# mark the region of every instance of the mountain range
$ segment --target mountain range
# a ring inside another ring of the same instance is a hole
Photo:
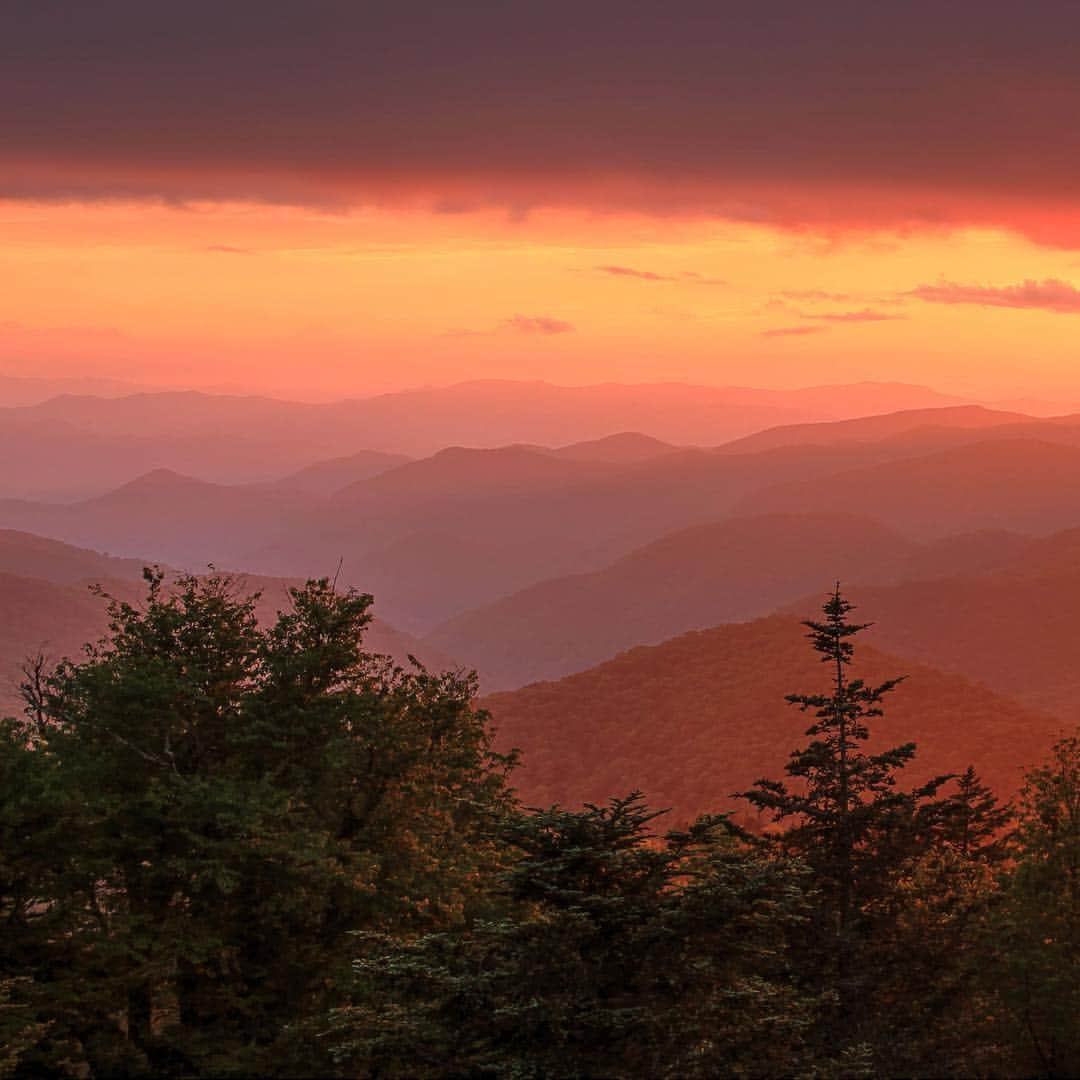
[[[112,597],[134,603],[143,595],[142,560],[118,559],[37,536],[9,530],[0,530],[0,599],[5,617],[0,621],[0,716],[16,712],[21,708],[18,686],[22,679],[22,667],[27,659],[41,653],[54,661],[66,656],[77,658],[84,644],[98,640],[107,629],[106,600],[91,593],[90,585],[100,586]],[[377,618],[366,631],[365,643],[371,651],[392,656],[398,664],[407,664],[411,654],[435,671],[459,667],[454,659]],[[300,582],[245,574],[238,577],[237,588],[262,593],[256,614],[266,622],[288,605],[288,587]]]
[[[493,447],[519,443],[559,446],[632,430],[675,444],[713,445],[778,424],[835,419],[904,408],[925,408],[959,403],[955,399],[921,387],[872,383],[790,390],[703,387],[676,383],[566,387],[540,382],[478,381],[323,404],[192,392],[147,392],[117,396],[66,393],[43,401],[0,408],[0,457],[21,463],[0,477],[0,497],[69,500],[100,494],[133,478],[136,472],[163,468],[222,484],[264,482],[324,460],[369,451],[425,457],[449,446]]]

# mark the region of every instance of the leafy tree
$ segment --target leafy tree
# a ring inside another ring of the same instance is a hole
[[[848,621],[852,606],[837,587],[823,605],[824,620],[806,622],[810,642],[830,669],[832,685],[829,693],[789,694],[786,700],[815,717],[806,733],[812,742],[793,753],[785,769],[791,781],[761,780],[740,796],[784,827],[771,840],[777,849],[806,861],[819,898],[813,921],[804,938],[805,963],[835,996],[835,1009],[821,1035],[825,1043],[852,1047],[877,1041],[876,1027],[885,1010],[875,1007],[874,992],[882,974],[873,957],[894,952],[899,880],[932,842],[943,810],[935,795],[949,777],[940,776],[908,792],[897,788],[897,774],[914,758],[915,746],[910,743],[875,753],[868,752],[869,722],[882,714],[884,700],[902,681],[901,677],[873,686],[849,674],[855,653],[852,639],[869,625]]]
[[[519,815],[506,831],[520,858],[501,875],[509,910],[505,917],[455,932],[423,936],[409,942],[368,937],[356,969],[355,1003],[335,1016],[337,1051],[354,1075],[389,1077],[514,1077],[784,1075],[797,1063],[814,1003],[790,986],[786,937],[805,915],[800,873],[791,864],[762,857],[719,829],[719,819],[702,819],[687,831],[653,837],[648,827],[656,817],[637,794],[576,812],[555,808]]]
[[[12,720],[0,721],[0,1049],[0,1076],[14,1070],[17,1062],[67,1052],[52,1035],[60,1001],[76,1001],[80,991],[72,972],[74,960],[70,927],[80,916],[62,901],[73,887],[69,858],[86,836],[79,829],[77,798],[64,784],[55,760],[35,749],[24,726]],[[68,993],[54,992],[63,985]]]
[[[481,898],[483,878],[500,857],[489,825],[510,804],[504,777],[509,762],[491,753],[485,715],[471,710],[476,685],[468,679],[398,668],[361,647],[372,598],[336,591],[325,579],[291,590],[291,608],[264,630],[255,619],[255,601],[226,576],[184,577],[168,588],[159,571],[147,571],[147,596],[141,607],[110,600],[111,633],[79,663],[67,662],[26,689],[39,743],[32,756],[57,771],[79,812],[73,824],[78,836],[45,909],[60,921],[71,976],[30,968],[49,1004],[56,1040],[67,1039],[95,1073],[184,1075],[321,1074],[329,1066],[304,1023],[334,1004],[337,980],[348,971],[344,947],[352,930],[434,929],[465,919]]]

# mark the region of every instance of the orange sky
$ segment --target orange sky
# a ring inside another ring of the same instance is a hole
[[[678,379],[777,387],[859,379],[897,379],[990,398],[1030,395],[1080,403],[1076,356],[1080,323],[1080,81],[1076,61],[1080,4],[1048,0],[1029,11],[999,0],[743,5],[685,0],[674,6],[610,0],[534,4],[256,0],[51,4],[15,1],[0,16],[0,373],[105,375],[151,383],[329,396],[493,376],[573,383]]]
[[[1030,395],[1080,401],[1076,361],[1080,335],[1079,252],[1043,245],[1001,228],[820,229],[759,226],[706,217],[550,208],[517,215],[494,209],[453,213],[390,206],[334,212],[254,203],[54,202],[0,201],[0,369],[8,374],[97,374],[167,385],[217,386],[313,396],[371,392],[478,377],[540,378],[563,383],[669,380],[784,386],[871,378],[929,383],[941,389],[990,397]]]

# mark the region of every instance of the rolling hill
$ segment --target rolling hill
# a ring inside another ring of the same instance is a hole
[[[1080,521],[1069,505],[1069,476],[1080,473],[1080,448],[1008,439],[920,455],[921,446],[891,439],[782,447],[757,453],[725,453],[670,447],[637,434],[554,449],[518,445],[489,449],[455,447],[383,470],[385,455],[365,455],[359,467],[375,471],[326,497],[353,465],[332,463],[294,483],[219,485],[158,469],[107,494],[67,505],[0,500],[0,527],[24,530],[83,546],[199,569],[210,563],[276,576],[319,576],[342,568],[343,580],[375,593],[390,620],[413,634],[426,634],[450,618],[555,577],[592,573],[670,533],[726,517],[781,513],[835,513],[880,517],[892,530],[929,538],[969,530],[1049,531]],[[665,625],[659,636],[688,627]]]
[[[793,446],[820,446],[841,443],[874,442],[938,429],[974,433],[981,433],[1015,424],[1030,424],[1032,417],[1023,413],[997,410],[977,405],[958,405],[926,409],[912,409],[834,421],[778,426],[732,441],[717,449],[725,453],[753,453]]]
[[[84,644],[99,639],[107,627],[104,601],[90,592],[89,585],[98,583],[112,596],[135,603],[144,595],[141,560],[118,559],[25,533],[0,530],[0,608],[5,616],[0,622],[0,715],[19,709],[18,688],[21,665],[27,657],[42,652],[54,660],[79,654]],[[432,670],[457,669],[457,662],[443,652],[400,631],[379,617],[366,630],[365,644],[371,651],[387,654],[403,665],[411,653]],[[288,586],[298,582],[243,573],[237,583],[245,590],[263,594],[256,611],[264,623],[288,604]]]
[[[870,519],[847,515],[800,514],[726,520],[675,532],[595,572],[544,582],[448,621],[424,639],[477,668],[487,689],[504,689],[585,669],[633,645],[657,643],[684,631],[766,615],[793,598],[840,577],[850,581],[894,580],[917,550],[916,545]]]
[[[680,451],[680,447],[638,432],[620,432],[597,439],[575,443],[551,451],[554,456],[577,461],[616,464],[628,464],[649,460]]]
[[[791,449],[727,457],[701,450],[682,450],[623,465],[554,459],[546,452],[522,446],[493,450],[453,449],[346,488],[324,507],[315,507],[276,541],[246,554],[238,564],[272,574],[300,575],[317,566],[335,566],[343,557],[345,578],[377,593],[393,622],[415,633],[426,633],[450,617],[552,577],[595,571],[635,549],[678,529],[713,521],[729,512],[739,497],[778,480],[817,477],[865,460],[862,447]]]
[[[1080,528],[1032,541],[1011,560],[990,570],[979,568],[934,581],[911,581],[884,587],[852,587],[851,597],[876,619],[866,638],[883,648],[977,680],[999,692],[1066,718],[1071,723],[1080,723],[1080,628],[1075,613],[1080,607]],[[813,610],[813,599],[808,597],[786,609],[796,614]]]
[[[735,509],[736,513],[798,512],[867,513],[912,536],[937,537],[953,532],[1000,529],[1038,535],[1080,525],[1080,448],[1027,439],[995,439],[921,456],[852,469],[795,483],[788,482],[745,496]]]
[[[268,489],[307,495],[327,497],[352,484],[371,478],[389,470],[408,463],[411,459],[404,455],[365,450],[354,454],[318,462],[264,485]]]
[[[75,545],[132,557],[144,556],[193,570],[205,569],[206,565],[236,566],[243,552],[274,537],[291,519],[301,517],[312,505],[315,497],[296,491],[260,486],[230,486],[209,483],[159,468],[99,497],[71,504],[54,504],[12,500],[0,500],[0,526],[53,537]]]
[[[795,618],[773,617],[752,622],[688,633],[656,646],[635,648],[583,673],[482,699],[496,724],[498,746],[521,748],[524,758],[515,782],[526,801],[534,805],[595,803],[640,787],[655,807],[673,807],[675,820],[683,821],[705,811],[740,810],[744,805],[729,797],[762,777],[780,777],[790,750],[806,743],[807,717],[783,701],[786,693],[818,690],[827,678]],[[909,677],[891,697],[885,716],[874,722],[872,746],[881,747],[916,741],[919,755],[906,772],[911,783],[973,764],[1002,796],[1016,792],[1022,766],[1040,761],[1063,727],[1057,718],[1025,707],[970,680],[866,646],[858,650],[856,674],[872,681],[907,673]]]

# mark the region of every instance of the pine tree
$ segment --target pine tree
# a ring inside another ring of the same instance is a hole
[[[998,861],[1006,855],[1005,830],[1014,817],[1012,806],[1000,804],[995,794],[980,778],[973,766],[969,765],[965,771],[955,778],[956,790],[950,793],[941,806],[941,840],[961,858]]]
[[[880,951],[875,993],[881,1009],[891,1014],[892,1059],[895,1067],[909,1074],[935,1072],[945,1075],[997,1075],[1005,1069],[1000,1027],[979,988],[985,963],[983,937],[1002,895],[997,881],[1010,853],[1009,823],[1013,820],[1012,807],[1000,803],[970,765],[937,807],[937,822],[929,843],[912,858],[896,882],[893,905],[896,915],[891,954]]]
[[[983,969],[989,999],[998,1005],[999,1023],[1014,1045],[1014,1070],[1021,1074],[1061,1077],[1080,1076],[1080,815],[1080,736],[1065,737],[1053,749],[1049,763],[1029,771],[1020,799],[1014,866],[1004,879],[1002,901],[989,924]]]
[[[793,986],[786,941],[805,916],[800,873],[785,861],[766,858],[727,835],[718,819],[702,819],[689,830],[656,837],[648,828],[656,817],[637,793],[577,812],[554,807],[520,815],[508,823],[506,835],[519,856],[500,878],[509,909],[501,919],[411,941],[369,938],[358,965],[355,1003],[334,1017],[335,1042],[352,1075],[388,1077],[710,1077],[723,1074],[786,1075],[798,1066],[816,1002]]]
[[[760,780],[740,796],[783,826],[772,841],[778,849],[807,862],[819,899],[814,926],[806,942],[807,962],[814,965],[835,994],[836,1010],[825,1040],[848,1044],[869,1036],[874,976],[871,958],[875,940],[886,942],[896,916],[892,901],[897,880],[911,860],[930,843],[942,809],[934,796],[949,777],[941,776],[909,792],[897,789],[897,774],[915,757],[912,742],[874,754],[867,751],[871,720],[883,714],[884,701],[903,681],[902,676],[871,686],[849,673],[854,661],[853,638],[871,624],[850,622],[852,606],[843,596],[838,585],[823,605],[823,620],[805,622],[812,645],[830,669],[831,687],[828,693],[792,694],[785,699],[815,717],[806,731],[811,743],[793,752],[785,769],[791,781]]]

